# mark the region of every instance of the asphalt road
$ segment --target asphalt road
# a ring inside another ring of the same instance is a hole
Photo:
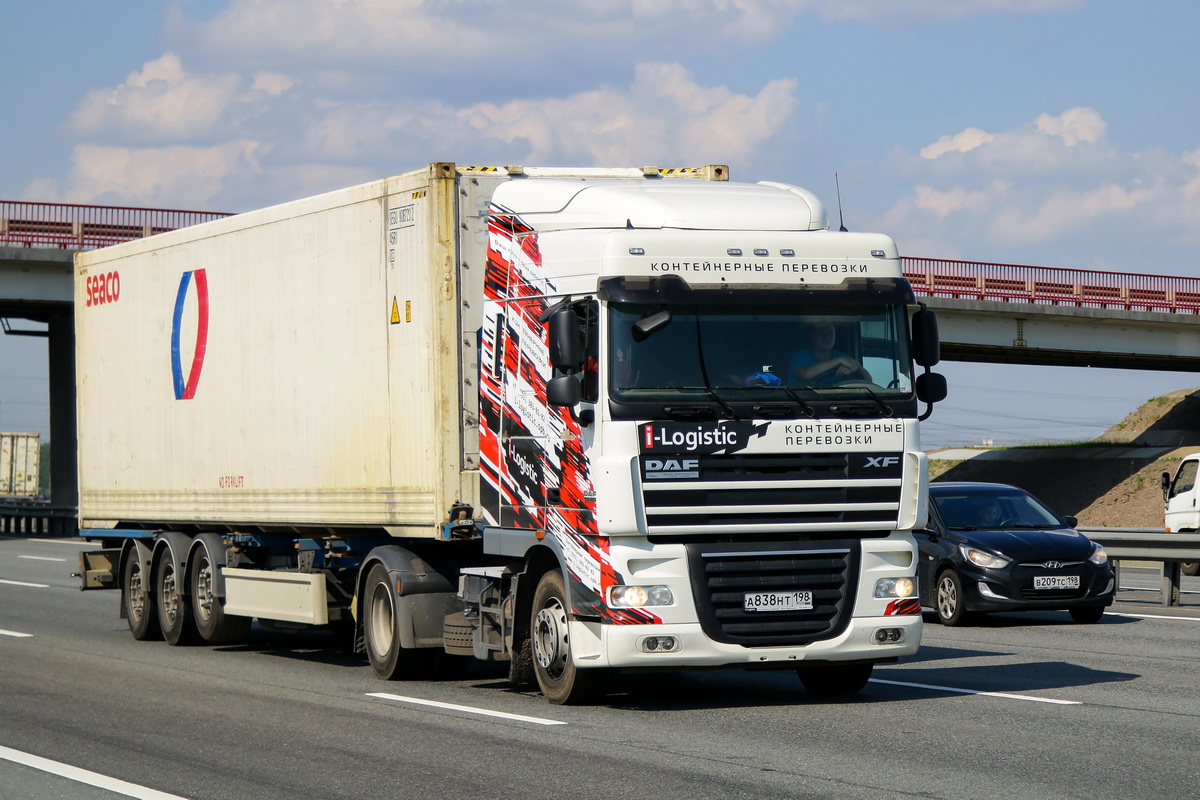
[[[133,640],[117,614],[117,592],[78,592],[74,542],[0,539],[0,799],[45,798],[399,798],[723,798],[1182,798],[1200,794],[1200,767],[1195,756],[1200,717],[1200,609],[1165,610],[1151,604],[1122,603],[1098,625],[1075,625],[1065,613],[992,616],[979,626],[949,629],[930,622],[918,657],[879,668],[864,693],[848,702],[810,699],[792,673],[725,671],[623,677],[603,705],[579,708],[549,706],[537,693],[509,689],[501,671],[481,665],[460,681],[389,684],[376,680],[361,658],[340,651],[323,635],[266,633],[253,646],[180,648]]]

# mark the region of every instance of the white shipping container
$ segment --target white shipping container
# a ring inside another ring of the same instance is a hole
[[[478,477],[459,429],[464,412],[477,406],[477,396],[463,398],[458,310],[456,183],[453,165],[431,165],[428,169],[77,255],[75,293],[77,342],[80,517],[84,527],[114,527],[124,522],[218,522],[240,531],[255,526],[368,526],[407,536],[435,536],[455,501],[475,505]]]
[[[40,447],[40,433],[26,433],[0,432],[0,496],[23,497],[33,497],[39,494]]]

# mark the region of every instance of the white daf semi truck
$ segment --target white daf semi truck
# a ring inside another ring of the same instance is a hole
[[[810,692],[849,693],[863,687],[875,665],[915,653],[921,636],[912,529],[926,523],[928,474],[917,423],[945,393],[933,314],[916,304],[889,236],[829,231],[824,207],[810,192],[784,183],[732,183],[724,166],[677,169],[471,167],[434,163],[406,174],[77,255],[76,282],[80,526],[102,548],[80,556],[83,587],[120,589],[122,614],[135,638],[210,644],[245,638],[259,625],[328,626],[351,638],[381,679],[416,679],[460,670],[472,658],[507,662],[511,681],[536,684],[554,704],[595,700],[615,672],[726,667],[794,670]]]

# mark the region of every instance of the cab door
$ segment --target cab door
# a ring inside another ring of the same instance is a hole
[[[1176,532],[1188,530],[1195,530],[1199,527],[1197,518],[1200,514],[1197,508],[1196,493],[1197,474],[1200,469],[1200,459],[1188,458],[1182,462],[1169,486],[1166,499],[1165,515],[1165,526],[1168,530]]]

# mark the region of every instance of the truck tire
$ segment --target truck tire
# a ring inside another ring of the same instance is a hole
[[[439,651],[429,648],[404,648],[401,644],[395,591],[386,566],[377,562],[371,569],[364,586],[363,603],[363,624],[366,649],[370,663],[377,677],[384,680],[414,680],[430,677]]]
[[[596,701],[604,695],[610,673],[606,668],[580,669],[574,664],[571,656],[567,606],[567,594],[562,574],[556,569],[542,575],[535,592],[530,626],[535,675],[540,689],[548,701],[554,704],[583,704]]]
[[[197,640],[199,635],[195,625],[190,602],[184,593],[184,575],[180,572],[169,549],[160,554],[155,571],[155,589],[156,609],[164,640],[169,644],[175,646],[191,644]]]
[[[154,595],[151,589],[148,572],[143,566],[137,548],[127,555],[121,574],[121,594],[122,610],[134,639],[140,641],[162,639],[162,634],[158,622]]]
[[[189,596],[192,614],[199,637],[204,642],[211,645],[228,644],[244,640],[249,632],[252,618],[225,614],[222,600],[213,591],[216,566],[213,564],[206,547],[200,546],[193,551],[189,565]]]
[[[839,697],[855,694],[865,687],[873,671],[873,664],[850,663],[846,664],[833,663],[798,667],[797,672],[799,679],[809,693],[819,697]]]

